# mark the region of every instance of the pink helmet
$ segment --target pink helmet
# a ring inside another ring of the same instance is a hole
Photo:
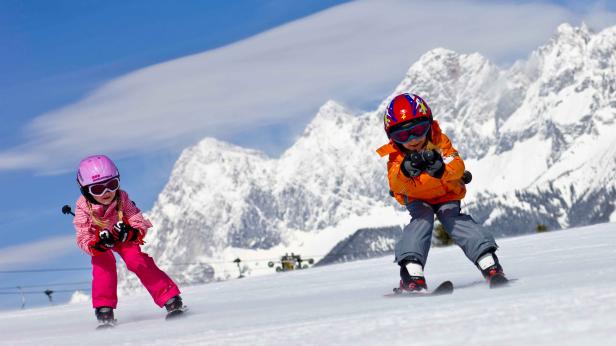
[[[111,159],[104,155],[94,155],[84,158],[79,165],[77,175],[77,180],[81,186],[85,186],[102,181],[110,179],[114,177],[119,177],[119,171]]]

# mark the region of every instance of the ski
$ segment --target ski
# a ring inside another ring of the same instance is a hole
[[[99,322],[99,324],[96,328],[96,330],[99,330],[112,329],[116,326],[117,322],[117,320],[113,319],[115,320],[103,321]]]
[[[506,277],[501,275],[496,275],[498,276],[495,276],[490,280],[489,285],[490,289],[492,289],[504,287],[509,286],[507,285],[511,282]]]
[[[186,312],[188,311],[188,307],[187,306],[183,306],[182,308],[168,312],[165,318],[165,320],[171,320],[183,317]]]
[[[180,318],[184,316],[188,310],[188,306],[183,306],[182,308],[178,309],[168,312],[165,316],[165,320],[172,320]],[[96,328],[96,330],[102,330],[111,329],[115,328],[118,324],[118,320],[112,319],[114,320],[100,321],[99,320],[99,324]]]
[[[393,288],[393,293],[385,294],[385,297],[414,297],[431,296],[448,295],[453,293],[454,289],[453,283],[450,281],[445,281],[440,284],[433,290],[414,292],[407,292],[402,290],[398,288]]]

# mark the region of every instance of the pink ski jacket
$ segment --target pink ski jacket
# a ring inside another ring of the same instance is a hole
[[[98,241],[98,235],[101,229],[107,229],[111,231],[114,225],[118,222],[119,214],[117,210],[117,200],[114,200],[111,204],[107,206],[92,204],[87,201],[82,195],[76,202],[76,210],[73,222],[76,232],[77,245],[85,252],[93,256],[99,254],[90,248],[91,245]],[[120,200],[122,219],[121,221],[140,231],[138,241],[141,242],[147,231],[152,225],[150,221],[144,218],[139,208],[131,201],[126,192],[122,190],[117,190],[120,195]],[[101,225],[98,225],[94,218],[98,220]]]

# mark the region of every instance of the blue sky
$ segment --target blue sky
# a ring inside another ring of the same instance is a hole
[[[74,246],[71,219],[60,214],[61,205],[72,204],[78,195],[73,171],[78,159],[88,153],[106,153],[116,160],[122,172],[122,185],[145,211],[152,206],[181,150],[208,135],[277,156],[293,142],[321,105],[331,97],[357,110],[371,110],[393,89],[413,62],[429,49],[442,46],[465,53],[479,52],[498,65],[507,66],[547,41],[562,21],[578,25],[583,21],[596,30],[616,23],[615,4],[605,1],[436,1],[428,3],[417,1],[356,2],[295,0],[245,1],[0,1],[0,120],[0,187],[6,197],[0,200],[0,270],[46,267],[87,267],[90,259]],[[0,287],[19,285],[88,280],[88,271],[64,273],[19,275],[0,273]],[[16,298],[0,296],[0,309],[18,306]],[[226,121],[227,114],[243,114],[241,123]],[[166,113],[160,109],[173,105]],[[46,297],[31,301],[42,303]],[[111,126],[120,120],[123,126]]]

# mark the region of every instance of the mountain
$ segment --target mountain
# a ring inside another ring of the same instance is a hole
[[[121,299],[115,314],[119,324],[115,329],[102,332],[94,331],[96,323],[90,302],[31,309],[0,312],[0,327],[3,345],[202,345],[407,345],[411,344],[428,345],[590,345],[612,345],[616,328],[616,266],[612,265],[616,246],[616,224],[603,224],[501,240],[500,259],[508,276],[518,279],[509,287],[490,291],[477,270],[457,248],[434,248],[425,270],[428,286],[433,287],[443,280],[451,280],[456,288],[452,295],[437,297],[384,298],[398,283],[398,269],[390,256],[297,271],[183,288],[184,301],[191,307],[185,319],[175,321],[164,321],[164,310],[157,307],[147,293],[135,294],[128,299]]]
[[[402,228],[398,226],[383,227],[360,229],[353,233],[352,235],[341,241],[324,257],[315,265],[326,265],[363,259],[382,256],[389,254],[393,254],[397,240],[400,236],[402,232]]]
[[[551,40],[531,54],[529,58],[505,69],[495,65],[479,54],[461,54],[445,49],[430,50],[411,66],[403,80],[375,111],[357,115],[331,100],[325,103],[297,141],[279,159],[270,158],[262,153],[207,138],[182,153],[167,184],[149,214],[155,226],[147,239],[146,250],[182,282],[199,282],[228,277],[235,257],[256,261],[252,266],[255,272],[262,270],[256,258],[277,257],[286,250],[321,258],[337,244],[361,228],[401,225],[409,221],[405,211],[389,197],[385,171],[386,158],[380,159],[374,150],[388,141],[382,129],[382,115],[388,101],[400,92],[414,92],[425,98],[444,131],[450,137],[474,176],[462,208],[498,236],[531,233],[539,223],[553,229],[616,220],[615,205],[616,197],[616,70],[616,26],[593,34],[588,28],[562,24]],[[138,287],[134,279],[126,279],[124,288]]]
[[[590,33],[586,27],[574,28],[568,25],[561,25],[556,36],[546,45],[533,53],[528,61],[521,62],[499,75],[509,82],[497,104],[504,98],[509,110],[503,113],[496,108],[494,114],[494,140],[487,151],[472,153],[466,165],[476,172],[479,187],[469,203],[469,209],[474,210],[479,220],[503,234],[515,234],[541,223],[557,228],[604,222],[615,219],[616,139],[613,134],[616,129],[616,59],[612,54],[616,47],[616,27],[609,28],[597,34]]]

